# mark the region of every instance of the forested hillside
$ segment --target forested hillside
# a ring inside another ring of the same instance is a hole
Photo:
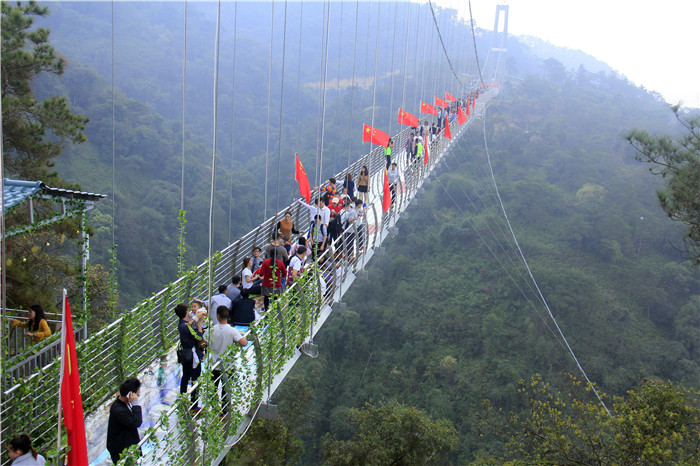
[[[347,311],[334,314],[318,335],[320,358],[299,363],[278,395],[285,430],[274,442],[292,463],[319,464],[322,459],[325,432],[344,440],[358,433],[348,418],[349,411],[371,401],[378,403],[393,401],[423,409],[430,418],[450,420],[460,439],[450,458],[455,464],[501,455],[509,438],[504,426],[509,411],[525,409],[517,383],[539,374],[544,381],[566,392],[570,384],[568,373],[582,378],[528,279],[498,204],[484,146],[486,138],[496,180],[510,220],[542,293],[588,376],[605,394],[621,395],[647,378],[659,377],[697,388],[700,374],[698,273],[673,245],[681,243],[682,229],[664,216],[654,192],[660,183],[637,161],[622,135],[633,126],[677,134],[672,112],[658,98],[614,75],[569,71],[552,59],[539,63],[545,74],[506,84],[485,115],[485,138],[479,121],[459,143],[425,193],[398,225],[402,233],[390,242],[385,255],[372,259],[368,280],[357,282],[347,296]],[[253,445],[273,429],[261,425],[249,441]],[[294,449],[293,439],[303,439],[305,447]],[[487,411],[482,401],[489,400],[495,411]],[[586,401],[598,403],[590,392]]]
[[[50,14],[36,22],[51,31],[51,42],[68,63],[62,77],[40,76],[35,85],[37,96],[67,95],[73,109],[91,119],[86,128],[87,143],[67,147],[55,163],[61,176],[87,190],[108,194],[109,198],[99,204],[89,220],[96,233],[92,238],[91,261],[109,266],[112,231],[117,248],[117,271],[121,310],[177,278],[179,196],[184,189],[184,208],[187,212],[186,265],[198,265],[207,255],[209,195],[212,162],[213,98],[216,9],[213,3],[188,2],[186,30],[184,4],[165,2],[62,2],[49,4]],[[287,33],[283,44],[284,7],[275,6],[272,65],[269,70],[271,4],[223,2],[221,12],[218,132],[214,205],[214,249],[221,249],[291,201],[297,191],[293,176],[294,152],[299,154],[314,185],[336,173],[367,150],[360,137],[362,124],[371,122],[373,113],[377,125],[390,132],[397,130],[396,108],[401,105],[416,113],[419,101],[438,91],[435,76],[449,72],[441,50],[424,48],[422,36],[436,38],[428,6],[416,4],[381,9],[382,22],[408,23],[410,9],[417,34],[394,36],[393,28],[381,28],[376,40],[376,24],[367,22],[378,10],[378,3],[333,6],[328,61],[323,170],[315,162],[320,141],[319,121],[323,3],[290,3],[286,16]],[[380,47],[376,96],[372,87],[375,47]],[[437,9],[438,19],[443,23],[456,22],[454,11]],[[185,182],[181,183],[183,124],[185,129]],[[478,37],[479,48],[486,49],[491,35],[482,31]],[[457,68],[474,57],[455,57]],[[114,135],[112,124],[112,88],[115,94]],[[268,78],[270,82],[270,124],[268,132]],[[285,70],[282,75],[282,45],[286,45]],[[408,72],[403,80],[404,54]],[[280,121],[283,78],[284,102]],[[466,37],[467,30],[462,23],[460,33]],[[394,62],[388,59],[389,50],[395,54]],[[269,201],[264,206],[266,183]],[[355,7],[360,21],[354,25]]]

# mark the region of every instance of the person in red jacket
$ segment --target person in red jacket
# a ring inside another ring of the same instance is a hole
[[[264,297],[264,302],[265,310],[269,309],[269,300],[270,296],[278,295],[283,291],[282,282],[282,278],[287,276],[287,271],[283,261],[277,258],[276,250],[272,249],[270,253],[272,255],[262,263],[259,269],[255,271],[254,275],[258,275],[263,277],[263,280],[261,290]]]

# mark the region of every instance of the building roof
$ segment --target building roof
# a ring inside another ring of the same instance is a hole
[[[62,199],[77,199],[89,201],[95,201],[107,196],[102,194],[79,191],[61,188],[56,188],[50,187],[40,181],[31,181],[3,179],[4,195],[3,211],[12,207],[31,197]]]

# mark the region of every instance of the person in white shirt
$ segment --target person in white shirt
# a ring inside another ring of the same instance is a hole
[[[298,246],[296,253],[292,258],[289,265],[288,270],[287,286],[291,286],[294,280],[300,276],[304,269],[307,250],[306,246]]]
[[[236,343],[244,348],[248,343],[247,339],[235,328],[228,324],[229,308],[223,305],[216,308],[217,318],[218,322],[213,328],[209,347],[211,352],[213,365],[212,376],[218,388],[222,373],[224,368],[221,364],[217,365],[222,360],[221,355],[227,351],[230,346]],[[223,412],[226,413],[226,390],[225,385],[222,388],[222,404]]]
[[[218,294],[214,295],[210,300],[210,304],[209,309],[213,310],[218,308],[220,306],[224,306],[229,309],[231,308],[231,300],[227,297],[226,293],[227,289],[227,285],[220,285],[218,289]]]
[[[391,204],[393,205],[395,201],[396,193],[396,187],[399,180],[399,174],[396,163],[393,163],[388,171],[388,180],[390,185],[391,197]]]
[[[300,199],[296,201],[304,206],[310,211],[312,220],[317,214],[321,216],[322,223],[327,227],[330,221],[330,210],[325,204],[323,198],[314,200],[314,205],[308,204]]]

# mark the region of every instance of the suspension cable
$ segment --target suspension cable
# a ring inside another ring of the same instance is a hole
[[[352,141],[352,126],[353,122],[354,100],[355,79],[356,67],[357,32],[358,27],[359,5],[359,0],[356,1],[355,20],[354,42],[353,53],[353,57],[352,78],[351,85],[350,108],[350,117],[348,123],[348,142],[347,163],[348,167],[350,164],[350,157]]]
[[[433,6],[431,0],[428,1],[437,33],[445,55],[447,61],[451,70],[458,82],[462,83],[453,66],[448,54],[441,34],[438,25]]]
[[[234,32],[233,42],[233,57],[232,86],[231,121],[230,154],[231,167],[230,170],[229,198],[228,221],[228,243],[231,244],[232,228],[233,193],[234,167],[234,150],[236,138],[234,129],[235,125],[235,92],[237,45],[237,34]],[[234,31],[238,30],[237,29],[237,8],[238,2],[234,2]]]
[[[319,158],[319,170],[318,175],[320,180],[320,178],[323,166],[323,151],[324,147],[325,125],[326,99],[326,88],[328,68],[328,59],[329,51],[328,53],[330,30],[330,20],[331,0],[328,1],[326,16],[326,29],[324,66],[323,64],[324,71],[322,87],[323,90],[322,95],[322,104],[321,127]]]
[[[470,22],[473,42],[476,64],[481,84],[485,86],[481,70],[476,42],[474,26],[474,22],[472,13],[471,4],[471,0],[468,1],[470,18]]]
[[[397,26],[396,28],[398,9],[398,0],[396,0],[394,8],[395,12],[394,17],[393,38],[392,45],[392,51],[391,62],[390,75],[391,79],[390,90],[389,120],[389,133],[393,134],[392,128],[394,119],[392,114],[393,110],[394,84],[394,66],[395,52],[396,36]]]
[[[273,55],[273,43],[274,21],[274,8],[275,2],[272,0],[271,5],[271,15],[270,38],[269,68],[268,71],[268,94],[267,109],[266,144],[265,167],[264,193],[263,222],[267,219],[267,213],[268,181],[269,159],[270,126],[271,98],[272,63]]]
[[[371,121],[371,125],[374,129],[374,124],[376,97],[377,79],[378,57],[378,52],[379,36],[381,17],[381,0],[378,1],[377,24],[377,31],[375,43],[375,55],[374,68],[373,85],[372,106]],[[373,143],[370,137],[370,148],[369,153],[371,153]]]
[[[217,15],[214,61],[213,109],[213,129],[212,148],[210,200],[209,207],[208,238],[208,290],[212,290],[213,270],[212,256],[213,254],[213,232],[214,228],[213,223],[213,214],[216,172],[216,158],[217,142],[218,120],[218,92],[220,33],[221,0],[218,0]]]
[[[283,45],[282,56],[281,83],[280,109],[279,116],[279,126],[278,149],[277,180],[277,187],[275,212],[279,212],[280,182],[282,153],[281,155],[282,143],[282,133],[283,129],[282,124],[283,113],[284,95],[285,72],[286,50],[287,15],[288,7],[288,1],[285,0],[284,7]]]
[[[491,176],[497,197],[502,211],[513,239],[516,245],[521,258],[536,289],[550,317],[555,325],[558,332],[565,343],[568,350],[579,369],[600,402],[610,417],[612,416],[600,395],[584,370],[560,327],[540,289],[534,277],[513,230],[509,220],[503,203],[500,194],[491,163],[486,134],[486,109],[484,109],[483,124],[483,133],[484,145]]]
[[[403,76],[402,91],[401,108],[405,110],[406,79],[407,69],[407,64],[409,37],[411,14],[411,7],[409,2],[408,11],[408,16],[406,28],[406,39],[404,42],[404,55]]]
[[[296,113],[295,134],[299,135],[300,98],[300,94],[301,86],[300,88],[301,65],[302,38],[303,26],[303,9],[304,1],[300,2],[301,8],[300,12],[299,35],[298,58],[297,81],[297,92]]]

